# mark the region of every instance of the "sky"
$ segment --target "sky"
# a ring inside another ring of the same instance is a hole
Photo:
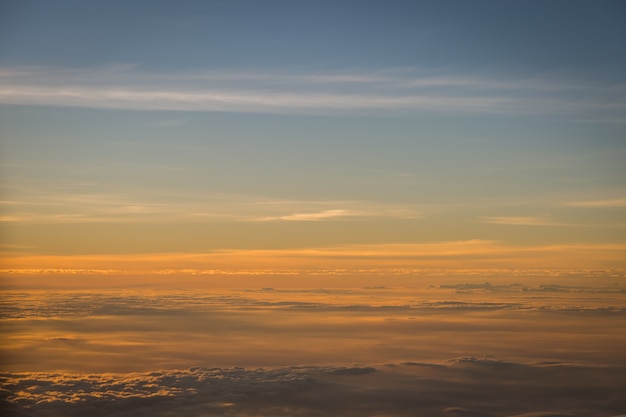
[[[625,5],[619,1],[485,1],[199,2],[151,2],[3,1],[0,5],[0,95],[2,256],[6,271],[51,270],[72,264],[74,268],[157,270],[166,267],[146,259],[169,257],[168,268],[254,269],[269,258],[278,269],[302,255],[298,268],[336,266],[323,254],[341,254],[362,267],[392,266],[418,268],[456,267],[624,268],[626,241],[626,128]]]
[[[86,1],[0,0],[0,414],[10,416],[103,416],[352,417],[364,415],[384,417],[625,417],[626,278],[626,3],[622,1],[541,0],[335,1]]]

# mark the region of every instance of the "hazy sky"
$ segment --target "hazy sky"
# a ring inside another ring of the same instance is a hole
[[[567,1],[184,1],[172,2],[150,1],[3,1],[0,5],[0,98],[2,247],[8,268],[95,267],[115,267],[110,260],[131,259],[137,254],[172,254],[167,267],[186,268],[185,254],[226,253],[239,268],[256,255],[276,260],[304,256],[301,266],[327,265],[329,250],[334,259],[360,259],[371,267],[384,258],[386,266],[454,266],[467,262],[478,267],[624,267],[626,240],[626,5],[621,1]]]
[[[62,1],[0,0],[0,415],[33,416],[314,416],[624,417],[625,411],[626,277],[626,5],[623,0],[296,1]]]

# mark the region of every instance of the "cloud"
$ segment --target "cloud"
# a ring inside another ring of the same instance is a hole
[[[273,200],[262,196],[230,193],[190,194],[175,192],[168,195],[161,192],[157,194],[131,189],[115,192],[100,192],[101,184],[78,185],[64,182],[44,182],[35,187],[14,187],[6,191],[16,197],[14,201],[2,202],[4,215],[0,217],[0,221],[29,223],[78,223],[145,222],[181,220],[201,221],[222,220],[237,222],[298,221],[314,221],[355,218],[383,218],[413,219],[421,217],[416,207],[412,205],[361,200]],[[152,173],[176,169],[168,166],[143,164],[132,168]],[[70,187],[75,188],[74,192],[67,192]]]
[[[271,210],[278,211],[299,210],[294,213],[266,216],[248,217],[247,221],[258,221],[262,222],[275,221],[318,221],[357,218],[386,218],[409,219],[416,219],[422,217],[414,207],[404,205],[384,204],[366,201],[264,201],[256,204],[259,206],[264,206]],[[340,205],[344,208],[325,208],[334,205]],[[317,208],[323,208],[320,210],[314,210]]]
[[[581,417],[619,414],[626,403],[626,398],[620,389],[625,381],[623,368],[618,366],[604,367],[570,364],[541,365],[463,358],[442,366],[420,367],[401,365],[373,370],[357,367],[346,368],[316,365],[267,369],[195,367],[183,370],[159,370],[142,373],[118,374],[8,373],[1,374],[3,409],[14,416],[98,416],[167,415],[246,416],[328,416],[383,415],[398,417],[419,416],[430,417],[440,416]]]
[[[382,274],[409,274],[413,271],[432,269],[465,271],[503,268],[518,270],[529,268],[533,270],[578,269],[623,270],[626,244],[593,244],[531,245],[519,246],[493,241],[474,239],[475,240],[420,243],[371,244],[341,245],[276,249],[239,249],[217,250],[204,253],[162,253],[83,255],[33,255],[21,254],[4,257],[2,272],[9,274],[21,274],[56,273],[60,274],[85,273],[91,270],[98,274],[110,271],[110,275],[171,275],[175,274],[214,275],[236,274],[263,275],[282,273],[301,275],[338,274],[359,274],[371,272]]]
[[[626,105],[610,86],[537,79],[509,80],[497,80],[472,76],[416,74],[409,71],[339,72],[316,73],[232,72],[144,73],[133,67],[121,67],[86,69],[25,67],[0,69],[0,103],[7,104],[147,110],[210,111],[278,113],[318,113],[333,114],[338,111],[355,112],[412,112],[419,111],[500,113],[504,112],[584,114],[593,119],[595,113],[607,120],[625,109]],[[577,94],[585,99],[572,100]]]
[[[437,287],[441,289],[453,289],[465,293],[473,292],[510,293],[517,293],[526,292],[530,293],[537,292],[543,292],[554,293],[558,292],[577,293],[601,293],[605,294],[616,293],[626,293],[626,288],[615,286],[578,286],[558,284],[543,284],[531,285],[519,283],[493,284],[486,282],[482,283],[470,282],[465,283],[449,284],[442,284]]]
[[[194,210],[183,205],[145,197],[139,193],[121,193],[99,192],[100,184],[78,185],[65,182],[49,181],[44,181],[36,187],[15,187],[6,191],[15,195],[16,199],[3,209],[7,213],[3,221],[39,223],[85,223],[102,222],[149,221],[166,216],[185,215],[189,218],[189,211]],[[72,192],[66,190],[71,186],[78,189]],[[164,167],[155,166],[148,168],[163,170]],[[139,169],[146,168],[139,165]]]
[[[525,226],[566,226],[563,224],[557,223],[543,218],[530,216],[485,216],[481,218],[482,222],[486,223],[506,225]]]
[[[493,111],[511,104],[509,99],[482,97],[477,98],[455,97],[441,97],[421,95],[403,96],[362,95],[276,92],[211,90],[199,92],[193,91],[146,90],[115,88],[100,88],[76,86],[60,88],[21,86],[0,88],[0,102],[7,104],[97,108],[109,109],[149,110],[205,111],[281,113],[342,110],[356,111],[361,110],[416,110]]]
[[[626,287],[622,285],[577,286],[551,283],[528,285],[517,283],[464,282],[452,284],[442,284],[419,290],[404,288],[371,287],[361,288],[262,288],[258,290],[231,290],[208,294],[199,291],[202,287],[200,282],[198,289],[185,291],[147,293],[111,289],[107,292],[88,291],[68,293],[64,292],[49,292],[43,301],[37,294],[19,293],[5,293],[0,304],[0,318],[63,318],[153,316],[160,317],[167,314],[192,314],[225,309],[229,311],[296,310],[315,312],[340,312],[350,310],[383,314],[387,312],[408,315],[447,310],[466,311],[554,311],[586,314],[626,312],[626,307],[619,304],[619,297],[626,295]],[[47,336],[46,340],[74,340],[69,336]],[[538,293],[549,294],[552,298],[535,298]],[[474,298],[476,294],[482,294],[484,298]]]
[[[526,276],[522,286],[501,272],[491,283],[464,275],[461,283],[452,275],[426,277],[416,274],[399,279],[384,275],[367,282],[385,283],[385,288],[362,288],[366,280],[331,277],[277,280],[254,277],[246,284],[228,283],[244,289],[229,290],[218,287],[227,279],[204,279],[194,288],[182,289],[181,277],[167,279],[169,285],[160,291],[140,276],[141,289],[111,289],[110,278],[98,279],[106,290],[59,290],[3,291],[0,306],[3,319],[0,342],[4,371],[0,375],[0,409],[8,416],[120,416],[145,415],[234,416],[347,416],[361,415],[410,416],[492,416],[541,415],[612,416],[623,412],[626,400],[623,390],[626,378],[623,362],[624,286],[619,276],[608,280],[608,271],[579,271],[578,275]],[[325,282],[335,287],[310,287]],[[74,282],[90,279],[80,275]]]
[[[490,358],[462,357],[451,359],[447,362],[454,365],[475,365],[483,367],[511,367],[524,366],[524,365],[517,363]]]
[[[324,210],[319,212],[309,213],[298,213],[284,216],[267,218],[267,220],[277,220],[300,221],[316,221],[332,219],[342,217],[351,217],[363,215],[360,213],[355,211],[340,209],[335,209],[333,210]]]
[[[333,368],[325,372],[330,375],[350,376],[368,374],[376,371],[376,369],[372,367],[340,367],[336,368]]]
[[[593,200],[584,201],[568,202],[564,204],[575,207],[592,208],[626,208],[626,198],[615,198],[617,199]]]
[[[25,250],[36,249],[36,247],[30,245],[10,244],[0,244],[0,250],[7,251],[21,251]]]

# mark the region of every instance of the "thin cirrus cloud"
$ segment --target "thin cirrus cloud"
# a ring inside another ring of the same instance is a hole
[[[575,207],[592,208],[626,208],[626,197],[624,198],[607,199],[599,200],[594,200],[580,201],[568,202],[564,204]]]
[[[275,113],[322,113],[330,111],[451,111],[501,113],[506,112],[534,113],[547,111],[560,113],[599,112],[604,119],[625,109],[626,103],[610,86],[560,82],[538,79],[506,80],[464,75],[436,76],[397,71],[315,73],[233,72],[144,73],[130,65],[96,70],[39,68],[35,67],[0,69],[0,103],[6,104],[114,109],[246,112]]]
[[[380,207],[375,205],[362,203],[363,209],[330,209],[317,211],[299,212],[284,215],[253,218],[249,220],[262,222],[277,221],[312,222],[344,219],[367,218],[388,218],[411,219],[416,219],[422,217],[415,210],[408,208],[388,206],[390,207]],[[316,204],[324,204],[322,201]]]
[[[21,196],[12,201],[0,201],[0,206],[5,211],[0,218],[0,222],[63,223],[86,223],[170,220],[179,220],[183,219],[197,221],[218,220],[245,222],[300,221],[321,221],[356,218],[390,218],[413,219],[422,217],[416,208],[409,205],[393,204],[382,204],[372,201],[310,200],[294,201],[273,200],[261,196],[232,194],[192,195],[172,195],[167,198],[162,195],[139,195],[129,192],[117,193],[82,190],[78,192],[70,192],[54,189],[51,184],[47,190],[31,189],[20,190]]]
[[[16,86],[0,89],[0,99],[6,104],[122,109],[151,110],[258,112],[287,112],[291,109],[296,110],[332,110],[339,109],[352,110],[385,109],[392,110],[413,109],[490,110],[508,104],[508,100],[499,98],[485,98],[409,96],[362,95],[276,92],[209,90],[201,92],[180,90],[176,91],[115,88],[99,88],[75,86],[57,88],[49,87]]]
[[[566,226],[566,225],[548,220],[540,217],[528,216],[484,216],[480,218],[483,223],[498,224],[502,225],[525,226]]]
[[[333,210],[326,210],[318,212],[310,213],[298,213],[279,217],[277,218],[281,220],[296,221],[318,221],[331,219],[336,218],[358,216],[362,214],[354,211],[339,209],[335,209]]]
[[[218,250],[201,253],[153,253],[110,255],[25,255],[5,259],[3,272],[8,274],[35,273],[66,273],[92,271],[120,274],[137,272],[163,274],[179,274],[182,270],[196,274],[212,274],[216,272],[273,274],[277,271],[285,271],[309,269],[342,270],[360,270],[364,268],[399,269],[424,268],[524,268],[624,268],[626,245],[618,244],[577,244],[517,246],[495,241],[470,240],[458,241],[403,244],[368,244],[285,249],[242,249]]]
[[[0,216],[1,222],[62,223],[72,223],[124,221],[143,219],[151,219],[175,212],[177,206],[167,203],[127,198],[123,195],[111,193],[85,192],[72,193],[37,190],[29,190],[14,201],[0,202],[0,206],[4,209],[6,215]]]

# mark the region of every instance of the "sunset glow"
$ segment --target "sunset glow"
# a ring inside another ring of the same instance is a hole
[[[11,417],[133,416],[336,417],[623,417],[626,413],[626,108],[626,6],[619,0],[437,1],[142,1],[0,1],[0,415]]]

